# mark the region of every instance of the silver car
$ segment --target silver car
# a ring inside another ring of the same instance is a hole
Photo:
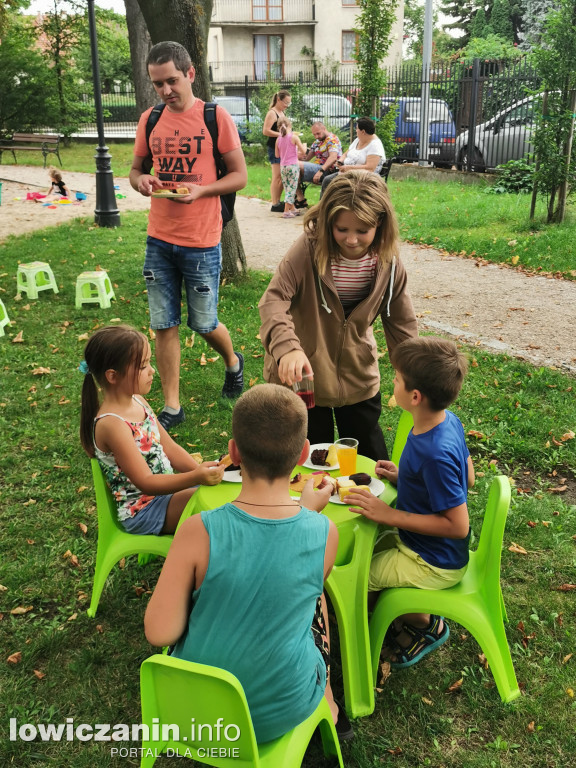
[[[473,132],[465,131],[457,137],[455,146],[457,167],[467,171],[469,162],[473,171],[485,171],[512,160],[517,160],[532,154],[531,134],[533,123],[534,97],[528,97],[502,110],[489,120],[476,126]]]

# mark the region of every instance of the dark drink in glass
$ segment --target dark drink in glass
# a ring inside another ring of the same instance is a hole
[[[309,390],[307,391],[298,391],[297,393],[299,397],[303,400],[305,404],[307,409],[311,409],[311,408],[315,407],[314,392]]]

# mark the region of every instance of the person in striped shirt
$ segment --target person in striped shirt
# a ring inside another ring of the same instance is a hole
[[[381,414],[379,356],[372,325],[381,317],[389,352],[405,339],[417,336],[417,322],[407,286],[406,274],[399,256],[399,238],[396,218],[384,181],[371,171],[359,170],[353,173],[339,175],[329,186],[319,204],[308,211],[304,220],[304,232],[284,257],[259,303],[262,324],[260,334],[265,350],[264,377],[267,382],[291,385],[306,373],[314,375],[315,407],[308,411],[308,437],[311,443],[334,442],[335,424],[340,437],[353,437],[359,440],[358,453],[376,460],[388,455],[379,419]]]

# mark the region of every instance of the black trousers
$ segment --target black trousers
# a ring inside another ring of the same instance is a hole
[[[316,406],[308,411],[308,438],[312,444],[319,443],[333,443],[335,438],[334,421],[336,422],[339,438],[350,437],[358,440],[358,453],[374,460],[385,459],[389,458],[382,430],[379,424],[379,419],[381,412],[381,396],[379,392],[374,397],[352,405],[334,408]]]

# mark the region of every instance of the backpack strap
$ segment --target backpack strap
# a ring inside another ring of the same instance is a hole
[[[213,155],[217,171],[218,178],[220,178],[226,174],[226,166],[218,147],[218,126],[216,118],[216,110],[217,104],[213,102],[205,102],[204,107],[204,121],[212,139],[213,147]]]
[[[153,166],[153,157],[150,148],[150,139],[151,133],[155,126],[158,122],[166,106],[163,102],[153,107],[148,117],[146,125],[146,141],[148,148],[148,154],[142,164],[143,171],[148,174]]]

